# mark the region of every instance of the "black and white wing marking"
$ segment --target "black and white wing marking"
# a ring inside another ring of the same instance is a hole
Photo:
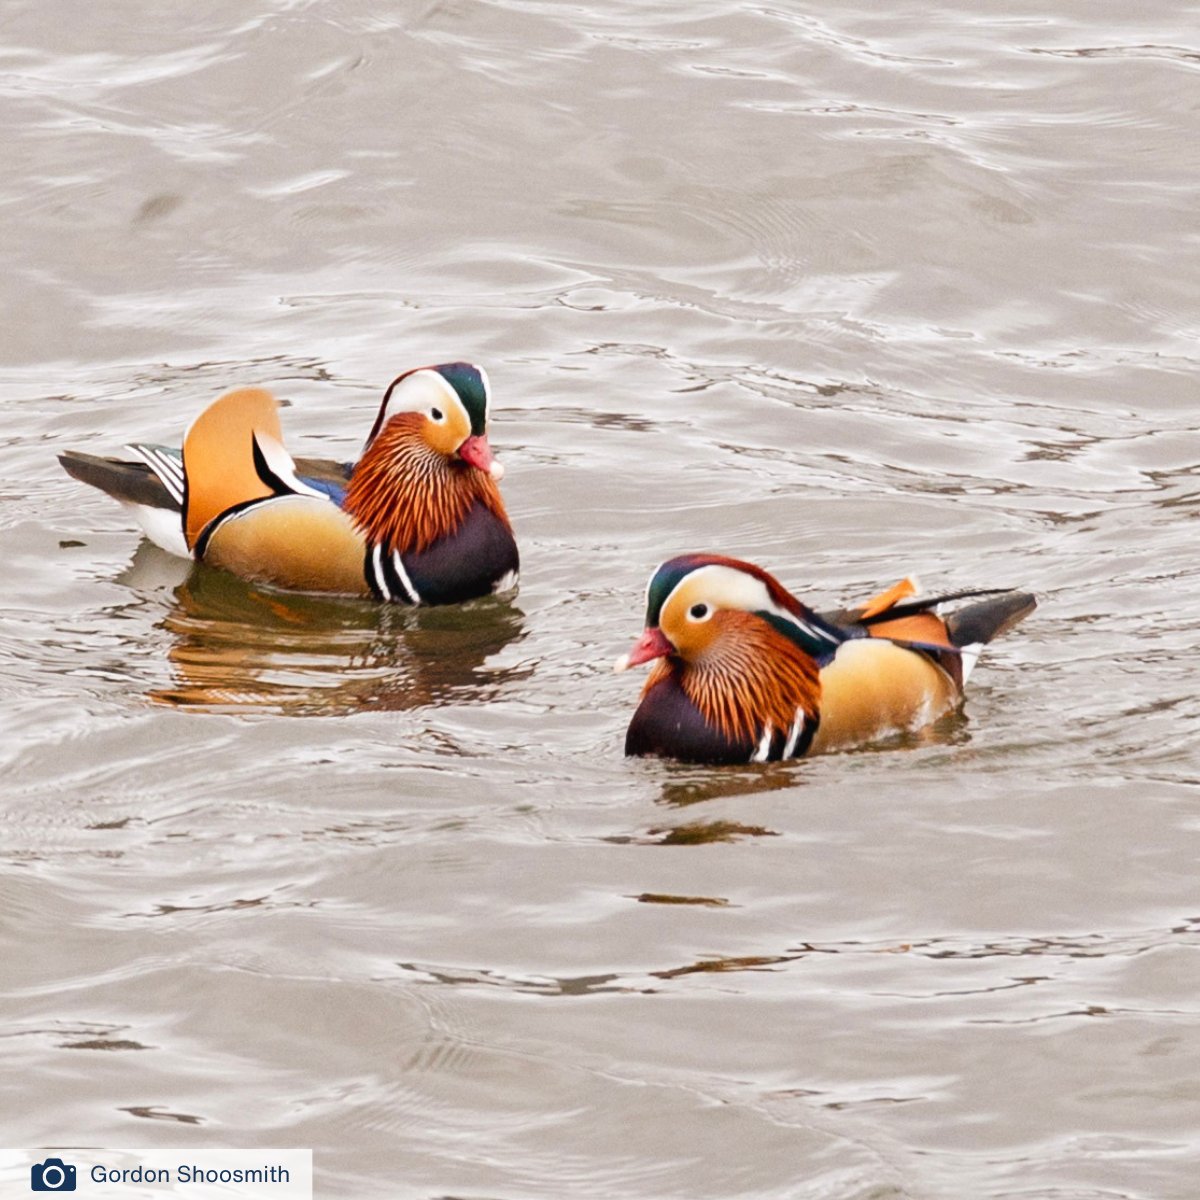
[[[126,449],[144,461],[159,479],[181,509],[184,501],[185,481],[182,453],[181,449],[155,444],[129,444]]]

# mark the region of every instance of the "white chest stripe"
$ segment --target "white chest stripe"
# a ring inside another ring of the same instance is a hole
[[[371,563],[376,585],[384,600],[388,601],[392,599],[382,567],[382,547],[379,543],[372,548]]]
[[[805,717],[803,709],[797,709],[795,718],[793,722],[789,736],[782,755],[785,760],[791,757],[794,751],[805,726]]]
[[[399,552],[393,552],[385,562],[382,544],[375,544],[371,551],[370,564],[375,586],[384,600],[403,599],[413,605],[419,605],[422,601],[405,568]],[[403,596],[397,597],[389,583],[389,572],[394,583],[398,584]]]
[[[394,551],[392,555],[392,566],[411,604],[417,605],[421,603],[421,599],[410,578],[404,566],[399,551]]]
[[[772,727],[769,723],[765,728],[761,739],[750,761],[755,762],[766,762],[769,756],[774,732]]]

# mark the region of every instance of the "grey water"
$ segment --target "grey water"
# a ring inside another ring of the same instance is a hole
[[[1200,620],[1200,223],[1200,7],[1182,2],[952,0],[936,6],[644,0],[212,0],[190,5],[5,1],[0,13],[0,1055],[0,1141],[9,1146],[313,1147],[319,1197],[848,1200],[1192,1200],[1200,1191],[1200,721],[1194,656]],[[238,383],[275,389],[292,452],[354,457],[388,380],[408,367],[465,357],[487,365],[495,391],[492,437],[525,564],[517,598],[418,612],[281,594],[173,560],[140,541],[126,513],[58,470],[57,451],[117,452],[128,440],[174,441],[205,402]],[[640,681],[609,668],[640,632],[644,581],[661,559],[711,549],[758,561],[815,605],[855,601],[913,571],[929,589],[1015,585],[1037,592],[1040,609],[981,660],[965,708],[919,736],[793,765],[720,770],[623,759],[620,747]]]

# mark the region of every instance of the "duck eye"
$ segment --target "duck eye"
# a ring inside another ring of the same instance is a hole
[[[689,616],[693,619],[699,621],[707,617],[709,613],[709,608],[707,604],[699,603],[692,606],[689,611]]]
[[[437,422],[441,422],[444,418],[444,415],[440,409],[436,407],[431,409],[430,415],[432,419]]]

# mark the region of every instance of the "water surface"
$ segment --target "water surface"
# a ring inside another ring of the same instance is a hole
[[[7,1145],[313,1146],[321,1197],[739,1197],[817,1200],[1171,1200],[1195,1197],[1200,1161],[1197,600],[1197,68],[1196,8],[1184,3],[949,4],[934,8],[535,0],[80,6],[53,0],[0,15],[4,241],[0,342],[0,699],[0,1026],[8,1069],[1,1110]],[[292,451],[354,456],[390,377],[409,366],[466,357],[486,363],[496,391],[493,435],[525,561],[519,597],[421,613],[279,594],[175,562],[139,541],[124,513],[59,472],[55,452],[175,439],[204,402],[238,383],[276,389]],[[608,668],[639,632],[644,579],[661,558],[700,548],[757,560],[817,605],[857,599],[913,570],[932,588],[1019,585],[1039,594],[1040,610],[984,658],[964,711],[897,743],[790,766],[719,770],[623,760],[620,747],[639,683]]]

